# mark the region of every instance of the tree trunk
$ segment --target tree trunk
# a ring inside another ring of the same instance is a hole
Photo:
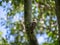
[[[60,45],[60,0],[55,0],[56,8],[56,12],[58,24],[59,33],[58,31],[59,36],[58,41],[59,44],[57,45]]]
[[[25,20],[24,24],[25,22],[25,27],[28,39],[29,43],[29,45],[38,45],[36,38],[34,34],[35,33],[31,33],[30,24],[31,24],[32,16],[32,0],[24,0],[24,22]]]

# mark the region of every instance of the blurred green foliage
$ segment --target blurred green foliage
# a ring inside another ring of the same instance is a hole
[[[32,3],[32,19],[37,19],[37,23],[38,22],[35,30],[35,34],[37,34],[38,33],[43,35],[45,33],[48,35],[47,42],[45,42],[41,45],[58,45],[58,41],[57,43],[58,39],[57,41],[58,37],[58,29],[56,16],[55,11],[55,1],[53,0],[33,0]],[[12,44],[11,45],[17,44],[15,45],[28,45],[28,43],[25,30],[24,27],[24,21],[23,23],[24,18],[23,20],[20,21],[20,20],[16,22],[14,22],[14,26],[11,28],[10,29],[11,32],[10,35],[14,36],[15,39],[14,42],[10,42],[10,44],[8,45]],[[0,6],[2,2],[6,1],[7,4],[9,1],[11,1],[11,5],[13,9],[12,11],[11,9],[9,13],[7,13],[7,17],[8,16],[14,15],[12,16],[14,17],[16,13],[20,13],[20,12],[24,11],[24,0],[23,0],[4,0],[0,1]],[[7,45],[8,44],[7,39],[6,41],[3,37],[2,40],[2,42],[7,44],[4,45]],[[12,21],[10,21],[9,24],[12,24],[10,22]],[[0,34],[2,35],[1,32]],[[51,39],[50,40],[50,38],[51,38]],[[48,41],[49,40],[51,41]],[[1,43],[1,42],[0,41],[0,43]]]

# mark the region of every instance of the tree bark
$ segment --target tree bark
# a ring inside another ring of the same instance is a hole
[[[25,27],[28,39],[29,43],[29,45],[38,45],[37,40],[34,34],[35,33],[31,33],[30,24],[31,24],[32,16],[32,0],[24,0],[24,19]]]
[[[59,33],[58,31],[59,36],[58,41],[58,45],[60,45],[60,0],[55,0],[56,10],[56,14],[58,23],[58,27]]]

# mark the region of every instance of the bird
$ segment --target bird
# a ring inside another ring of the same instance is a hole
[[[31,32],[32,34],[37,24],[37,20],[35,19],[31,22],[30,27]]]

